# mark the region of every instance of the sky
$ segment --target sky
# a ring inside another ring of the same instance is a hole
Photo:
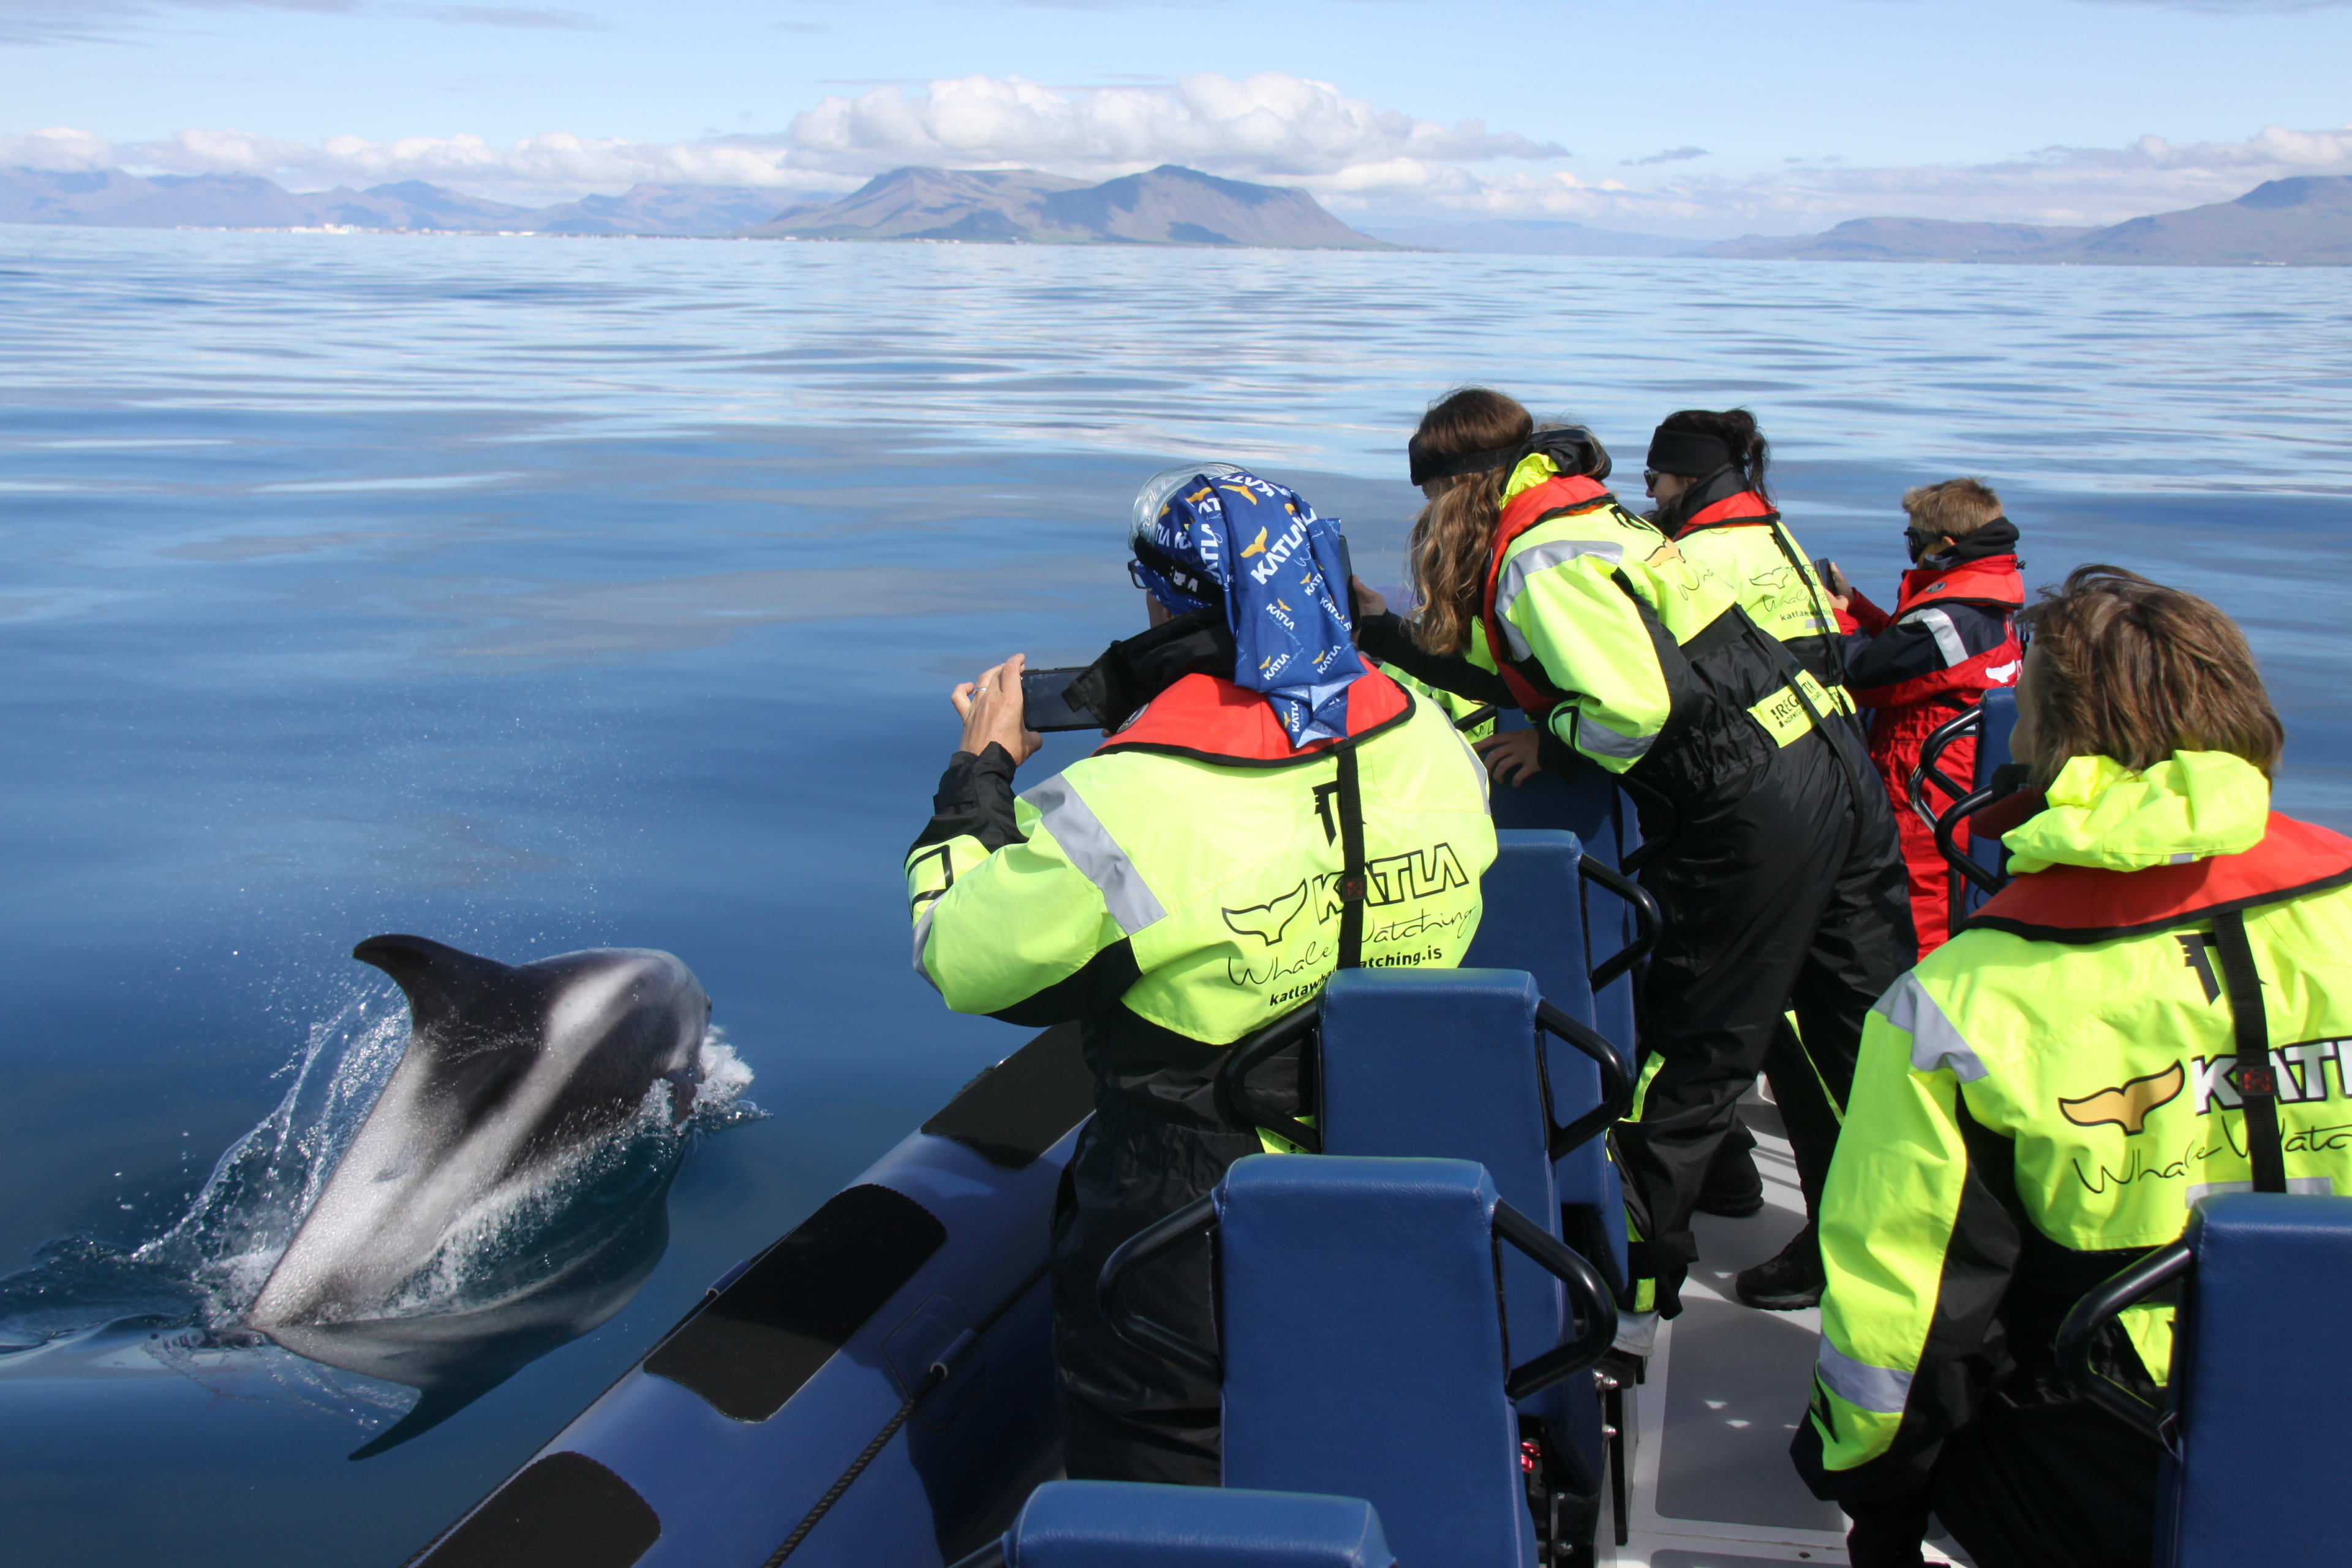
[[[1533,217],[1685,237],[1810,232],[1864,215],[2092,225],[2235,196],[2266,178],[2352,172],[2352,0],[569,0],[568,5],[448,5],[422,0],[0,0],[0,167],[265,174],[298,190],[418,179],[532,205],[652,181],[838,192],[905,163],[1035,168],[1099,179],[1172,162],[1241,179],[1302,186],[1358,225]]]

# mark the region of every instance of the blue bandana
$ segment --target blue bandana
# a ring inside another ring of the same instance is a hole
[[[1231,465],[1219,462],[1157,475],[1139,496],[1133,540],[1138,548],[1137,575],[1155,598],[1179,614],[1222,604],[1236,646],[1235,684],[1266,696],[1295,748],[1343,736],[1346,731],[1347,689],[1367,668],[1352,643],[1349,619],[1335,594],[1346,589],[1339,525],[1318,517],[1303,497]]]

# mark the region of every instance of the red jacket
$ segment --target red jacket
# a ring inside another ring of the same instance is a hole
[[[1848,638],[1846,659],[1850,694],[1869,713],[1869,751],[1895,808],[1923,956],[1948,937],[1951,875],[1928,827],[1912,808],[1908,780],[1928,735],[1998,686],[2014,686],[2023,658],[2014,617],[2025,600],[2019,558],[2006,551],[1958,561],[1939,555],[1906,574],[1895,610],[1885,613],[1856,592],[1847,610],[1863,635]],[[1970,736],[1946,749],[1940,770],[1965,784],[1975,768],[1976,741]],[[1951,803],[1927,786],[1929,810],[1938,812]],[[1956,842],[1968,843],[1964,826]]]

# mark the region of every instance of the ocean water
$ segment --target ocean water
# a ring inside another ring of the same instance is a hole
[[[1245,459],[1345,519],[1367,576],[1391,576],[1412,507],[1402,444],[1429,398],[1476,380],[1593,424],[1633,475],[1651,425],[1676,406],[1749,405],[1775,440],[1782,504],[1801,538],[1883,598],[1899,567],[1902,489],[1973,472],[2002,490],[2035,582],[2105,559],[2207,594],[2247,624],[2292,731],[2282,805],[2352,828],[2352,717],[2341,682],[2352,526],[2352,301],[2334,271],[1864,267],[1382,255],[0,229],[0,1537],[20,1563],[395,1564],[545,1439],[732,1264],[796,1222],[1024,1033],[947,1014],[908,968],[898,864],[957,734],[943,691],[1008,651],[1076,664],[1141,623],[1119,545],[1131,488],[1182,456]],[[397,994],[348,949],[400,930],[514,962],[591,944],[662,946],[687,959],[715,999],[734,1103],[634,1160],[667,1182],[667,1236],[617,1311],[415,1437],[353,1460],[414,1395],[237,1340],[213,1309],[325,1166],[397,1047]],[[268,1204],[238,1185],[260,1139],[278,1139]]]

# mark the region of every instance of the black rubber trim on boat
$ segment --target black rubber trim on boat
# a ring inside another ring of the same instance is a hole
[[[410,1568],[630,1568],[654,1545],[662,1532],[656,1511],[619,1475],[591,1457],[564,1450],[543,1457],[516,1474],[436,1544],[411,1561]]]
[[[1067,1022],[1046,1030],[1012,1056],[974,1078],[950,1103],[922,1125],[923,1133],[956,1141],[1001,1168],[1020,1170],[1034,1163],[1093,1110],[1094,1078],[1082,1055],[1079,1025]]]
[[[903,1194],[878,1185],[860,1184],[839,1193],[682,1322],[645,1361],[643,1370],[677,1383],[732,1419],[754,1423],[768,1419],[893,1297],[947,1240],[946,1227],[927,1210]]]

